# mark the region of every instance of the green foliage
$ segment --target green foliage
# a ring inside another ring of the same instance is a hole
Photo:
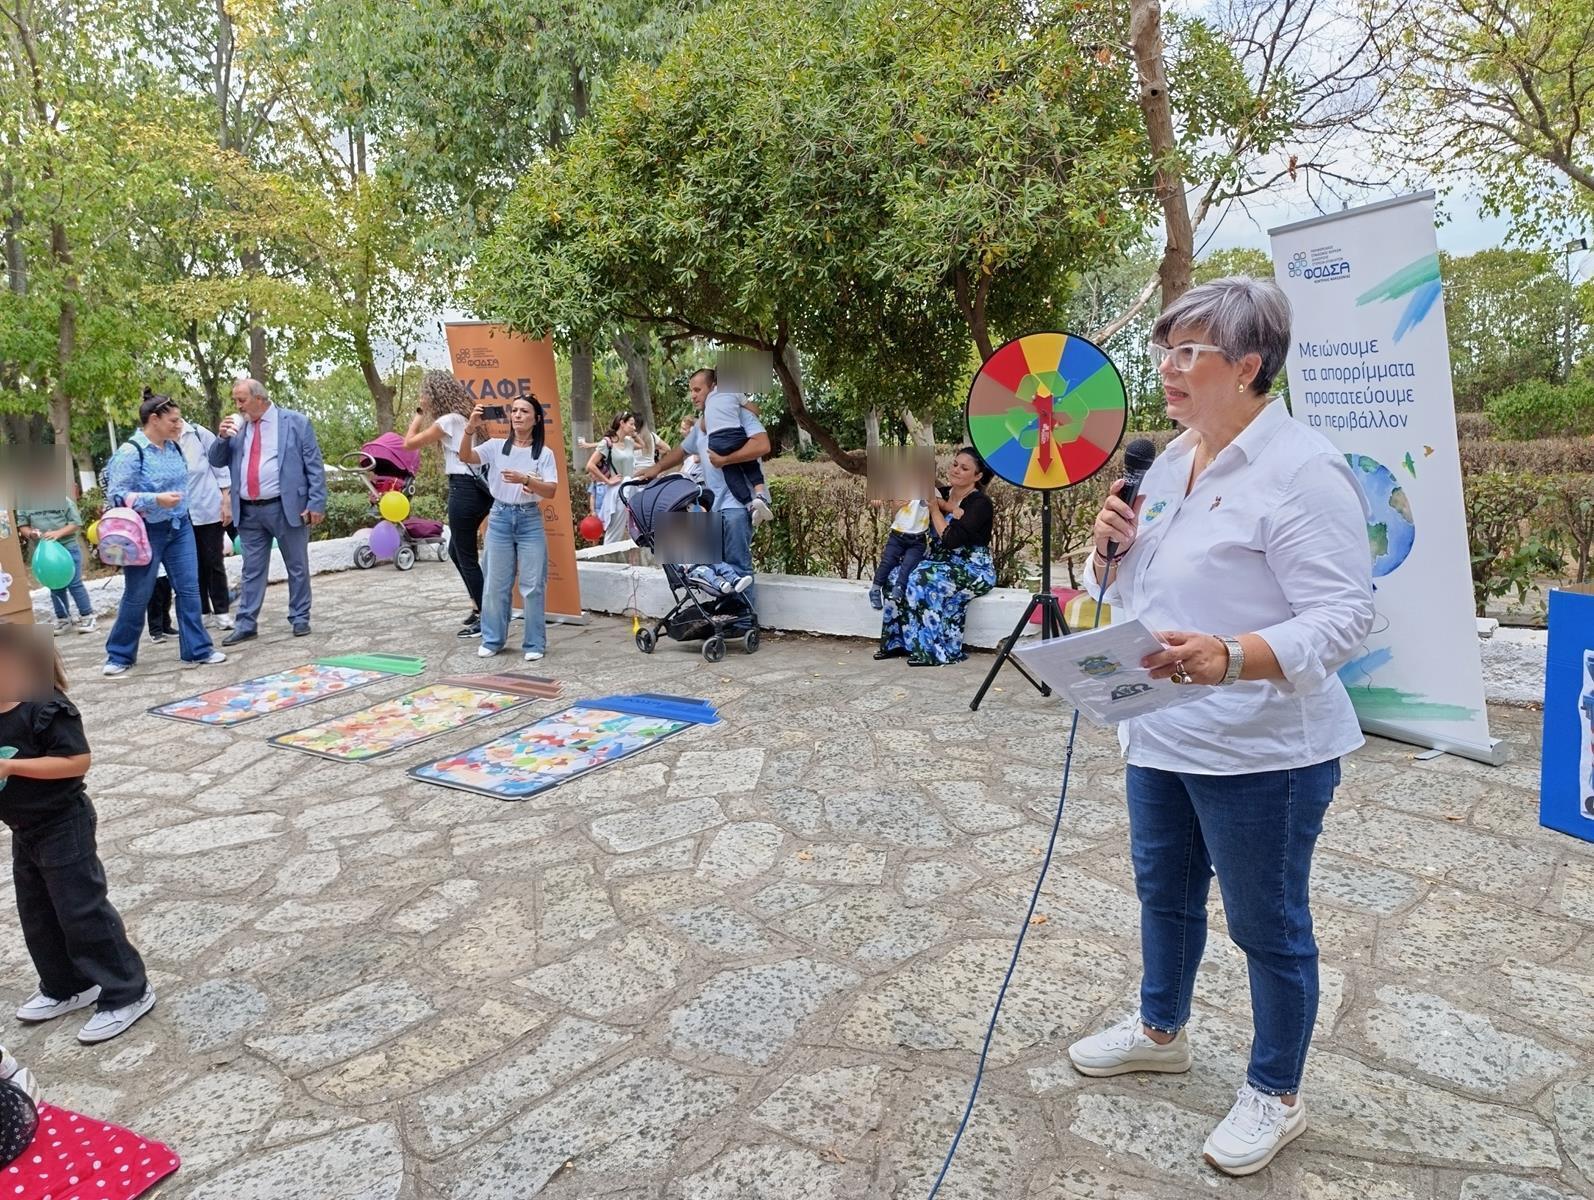
[[[1515,592],[1520,604],[1539,577],[1560,575],[1561,562],[1552,542],[1533,520],[1547,493],[1546,479],[1536,474],[1488,471],[1466,478],[1464,492],[1476,610],[1482,616],[1489,599]]]
[[[804,379],[833,402],[826,419],[858,420],[868,408],[950,415],[961,403],[971,369],[970,322],[977,311],[994,339],[1048,321],[1067,272],[1135,237],[1146,214],[1148,172],[1125,63],[1079,49],[1114,40],[1090,6],[1005,3],[969,19],[943,7],[903,20],[900,8],[879,3],[792,6],[773,0],[728,0],[704,12],[656,69],[630,68],[615,76],[598,108],[562,152],[532,166],[474,265],[476,306],[526,329],[577,337],[623,320],[649,321],[666,333],[772,350],[801,348]]]
[[[1544,506],[1548,516],[1550,535],[1557,549],[1574,567],[1574,581],[1580,584],[1589,582],[1594,564],[1594,473],[1572,474],[1555,475],[1550,481]]]
[[[368,389],[357,368],[342,364],[326,375],[293,388],[283,402],[303,413],[312,421],[326,461],[334,464],[376,435],[376,423]]]
[[[1445,312],[1457,409],[1478,409],[1494,393],[1528,381],[1561,379],[1563,372],[1565,330],[1571,296],[1558,259],[1551,254],[1494,248],[1462,257],[1441,256],[1445,288]],[[1574,319],[1574,351],[1587,354],[1590,332],[1580,313]],[[1594,291],[1594,285],[1584,285],[1583,291]]]
[[[1594,379],[1577,379],[1562,385],[1539,380],[1522,384],[1490,397],[1486,403],[1486,410],[1493,425],[1505,437],[1516,440],[1594,436]]]

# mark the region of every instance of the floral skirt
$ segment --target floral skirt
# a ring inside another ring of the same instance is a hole
[[[957,662],[963,658],[963,629],[969,603],[994,589],[996,573],[988,547],[976,547],[966,551],[947,551],[936,546],[908,577],[900,600],[888,594],[884,599],[881,649],[906,649],[912,659],[940,664]]]

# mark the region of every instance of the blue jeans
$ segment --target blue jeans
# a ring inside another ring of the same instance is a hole
[[[1210,776],[1129,766],[1126,776],[1132,859],[1141,911],[1142,961],[1141,1018],[1148,1027],[1172,1034],[1187,1023],[1207,929],[1206,907],[1211,876],[1216,868],[1231,938],[1247,955],[1254,1031],[1247,1081],[1260,1092],[1281,1096],[1298,1092],[1319,1002],[1318,953],[1309,906],[1309,872],[1314,847],[1341,771],[1337,759],[1304,768],[1233,776]]]
[[[116,665],[133,666],[149,602],[155,586],[158,566],[164,564],[175,598],[182,660],[199,663],[209,658],[215,648],[202,624],[199,594],[197,552],[189,520],[183,517],[146,524],[152,555],[149,565],[123,568],[124,590],[115,622],[107,641],[107,660]]]
[[[58,543],[67,551],[74,564],[74,576],[66,588],[52,589],[50,595],[55,614],[58,619],[67,619],[70,615],[68,594],[76,604],[80,615],[86,617],[92,615],[92,605],[82,579],[83,560],[82,553],[77,537],[73,536]]]
[[[486,538],[487,552],[481,622],[483,647],[496,651],[505,645],[511,608],[511,591],[518,575],[523,602],[523,651],[546,651],[545,596],[548,568],[547,542],[540,507],[536,502],[514,505],[495,502],[488,517]]]
[[[751,514],[744,508],[733,507],[719,510],[715,514],[721,522],[722,559],[738,576],[753,576],[752,551],[752,529]],[[751,587],[743,594],[749,608],[756,611],[756,587]]]

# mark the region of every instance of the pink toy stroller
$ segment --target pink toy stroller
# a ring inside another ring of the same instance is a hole
[[[401,435],[389,432],[366,443],[359,450],[347,455],[339,466],[332,469],[340,476],[362,478],[371,501],[370,516],[376,522],[382,520],[378,505],[383,495],[395,491],[412,498],[415,477],[420,465],[420,453],[404,449]],[[447,553],[442,522],[411,516],[401,523],[401,542],[392,559],[398,570],[410,570],[416,561],[418,547],[431,547],[437,561],[442,561]],[[355,547],[354,564],[361,569],[368,569],[380,561],[366,541]]]

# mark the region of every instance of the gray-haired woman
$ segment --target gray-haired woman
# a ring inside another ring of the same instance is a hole
[[[1248,957],[1254,1031],[1249,1067],[1234,1107],[1204,1143],[1205,1160],[1231,1175],[1254,1174],[1305,1127],[1301,1078],[1318,1004],[1318,957],[1308,900],[1309,863],[1339,776],[1339,757],[1363,744],[1355,712],[1335,671],[1353,656],[1374,618],[1365,500],[1342,454],[1321,435],[1296,422],[1267,390],[1284,363],[1290,336],[1289,304],[1276,285],[1248,278],[1227,278],[1193,289],[1167,308],[1154,327],[1151,352],[1161,374],[1168,415],[1185,429],[1148,472],[1133,510],[1113,493],[1096,519],[1093,570],[1114,608],[1145,621],[1167,648],[1144,661],[1154,676],[1200,689],[1199,699],[1122,723],[1132,859],[1140,903],[1143,971],[1139,1012],[1069,1048],[1076,1069],[1093,1076],[1189,1070],[1190,1051],[1184,1030],[1204,944],[1209,883],[1216,868],[1230,936]]]

